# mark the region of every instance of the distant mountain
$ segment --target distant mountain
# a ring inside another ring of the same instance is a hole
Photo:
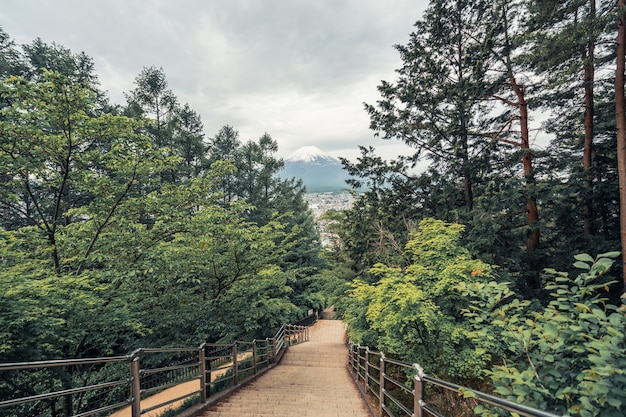
[[[347,188],[345,181],[350,176],[343,170],[341,162],[337,159],[314,146],[304,146],[299,149],[287,157],[284,161],[285,164],[283,170],[278,174],[284,178],[290,178],[294,177],[302,180],[306,187],[308,192],[335,192]]]

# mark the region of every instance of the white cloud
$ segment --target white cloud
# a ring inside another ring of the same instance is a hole
[[[83,51],[93,58],[103,87],[114,102],[123,103],[123,93],[133,89],[133,81],[144,66],[163,67],[172,91],[202,116],[207,136],[213,136],[224,124],[230,124],[240,131],[242,140],[255,139],[267,132],[279,142],[279,155],[284,156],[303,145],[315,145],[336,156],[358,156],[358,145],[372,145],[382,150],[399,149],[388,154],[407,151],[398,145],[373,138],[362,102],[375,102],[377,96],[376,87],[381,79],[394,80],[400,61],[392,45],[406,43],[414,22],[419,19],[428,0],[318,0],[314,1],[296,0],[181,0],[174,2],[167,0],[55,0],[6,0],[0,13],[0,25],[19,43],[27,43],[40,36],[47,43],[56,42],[76,52]]]

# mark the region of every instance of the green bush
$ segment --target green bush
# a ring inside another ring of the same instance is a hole
[[[488,372],[497,393],[511,400],[555,413],[586,417],[591,416],[616,417],[626,415],[626,334],[626,305],[616,306],[608,303],[602,292],[607,293],[612,282],[606,276],[618,252],[598,255],[595,259],[586,254],[577,255],[574,266],[584,271],[572,279],[567,273],[545,270],[554,280],[546,286],[552,297],[547,307],[535,312],[527,310],[529,303],[515,299],[515,295],[505,283],[483,283],[461,284],[458,288],[466,295],[474,300],[465,314],[474,328],[473,336],[476,352],[494,364]]]
[[[358,279],[354,282],[350,294],[351,302],[344,316],[349,325],[350,338],[355,341],[383,351],[389,356],[409,362],[418,362],[428,373],[463,383],[479,377],[484,366],[481,355],[476,353],[468,335],[472,330],[461,314],[461,310],[468,306],[469,300],[456,288],[459,283],[483,282],[493,277],[493,266],[472,258],[469,251],[459,245],[460,236],[463,231],[463,225],[445,223],[434,219],[425,219],[420,222],[418,230],[407,243],[406,250],[413,262],[405,269],[378,264],[368,271],[377,279],[372,285]]]

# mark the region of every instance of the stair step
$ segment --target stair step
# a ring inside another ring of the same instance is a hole
[[[302,344],[290,347],[279,366],[264,374],[203,413],[202,417],[299,417],[303,416],[334,417],[370,417],[368,409],[346,368],[347,353],[343,340],[345,329],[341,321],[321,320],[310,329],[310,341]]]

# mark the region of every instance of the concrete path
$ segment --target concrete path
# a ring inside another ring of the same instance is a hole
[[[341,321],[333,320],[320,320],[310,328],[310,341],[290,347],[279,365],[203,413],[202,417],[260,417],[264,416],[283,417],[319,416],[324,417],[371,417],[367,407],[346,368],[347,350],[344,343],[345,327]]]

